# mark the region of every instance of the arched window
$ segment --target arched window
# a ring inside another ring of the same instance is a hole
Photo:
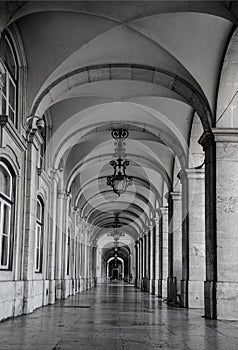
[[[0,269],[10,269],[11,267],[12,248],[13,234],[13,222],[14,190],[14,178],[13,173],[10,169],[5,163],[0,160]]]
[[[17,126],[17,95],[18,73],[18,66],[16,54],[12,43],[9,37],[6,34],[2,36],[0,47],[0,56],[2,64],[1,70],[2,76],[2,84],[3,86],[1,91],[0,102],[0,113],[3,115],[7,115],[14,125]]]
[[[39,196],[37,199],[36,218],[36,228],[35,247],[35,272],[42,272],[43,251],[43,245],[44,225],[44,205],[42,200]]]

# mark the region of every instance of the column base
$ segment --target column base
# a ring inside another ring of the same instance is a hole
[[[56,281],[54,280],[49,280],[48,291],[48,302],[49,304],[53,304],[55,303],[56,295]]]
[[[155,293],[155,280],[150,279],[149,282],[149,291],[148,289],[149,293],[150,293],[154,295]]]
[[[139,289],[141,289],[141,282],[142,284],[141,279],[137,279],[136,282],[136,287]]]
[[[162,298],[163,294],[163,281],[164,280],[160,279],[158,281],[158,297]]]
[[[187,284],[187,297],[185,297],[185,301],[187,298],[187,306],[185,307],[192,308],[204,308],[204,281],[201,281],[192,280],[188,281],[181,281],[181,287],[183,292],[183,284]]]
[[[49,282],[51,281],[47,280],[43,280],[43,305],[48,305],[49,303]],[[54,291],[55,293],[55,290]]]
[[[33,312],[34,308],[34,292],[33,281],[24,281],[23,302],[23,314],[27,314]]]
[[[181,283],[181,291],[180,302],[182,307],[195,308],[204,308],[204,281],[191,281],[182,280]]]
[[[169,301],[173,301],[176,302],[177,300],[177,281],[176,277],[168,277],[167,280],[167,289],[168,299]]]
[[[237,314],[238,306],[238,282],[217,282],[216,285],[216,294],[217,319],[232,320],[238,320],[238,312]]]
[[[205,307],[205,317],[208,318],[212,319],[216,319],[216,282],[210,281],[205,281],[204,284],[204,289]]]
[[[147,277],[143,277],[145,278],[142,278],[141,283],[141,290],[145,292],[150,292],[150,281]]]
[[[144,292],[148,291],[147,290],[147,278],[143,277],[145,278],[142,278],[141,283],[142,281],[141,286],[141,290]]]
[[[158,297],[158,291],[159,285],[159,281],[155,279],[153,282],[154,285],[153,288],[154,293],[153,294]]]
[[[55,283],[56,293],[55,297],[56,295],[56,299],[61,299],[62,295],[62,281],[60,280],[56,280]]]
[[[167,298],[168,296],[167,281],[167,279],[165,280],[166,279],[162,280],[162,298]]]
[[[181,280],[181,294],[179,300],[180,303],[182,307],[188,307],[188,281],[186,280]]]

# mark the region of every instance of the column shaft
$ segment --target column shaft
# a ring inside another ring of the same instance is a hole
[[[154,243],[155,243],[154,238],[154,227],[152,226],[149,227],[150,231],[149,237],[150,247],[149,251],[150,261],[150,268],[149,272],[150,282],[149,291],[154,294],[155,282],[155,277],[154,264],[155,260]]]
[[[162,261],[162,273],[160,276],[160,284],[162,293],[162,297],[165,298],[167,297],[167,279],[169,275],[168,262],[168,256],[169,258],[168,249],[168,207],[163,207],[165,208],[161,208],[162,216]]]
[[[183,279],[182,283],[184,295],[186,291],[187,299],[186,297],[187,302],[186,306],[190,308],[204,308],[204,291],[205,269],[205,174],[204,169],[187,169],[185,179],[187,183],[188,193],[188,205],[186,209],[189,214],[189,218],[187,221],[187,229],[188,239],[186,252],[187,256],[185,262],[187,261],[187,265],[183,267]],[[187,237],[185,234],[183,238]]]
[[[206,281],[204,286],[205,308],[205,317],[210,318],[217,318],[216,292],[217,270],[217,253],[216,248],[217,244],[216,231],[216,146],[214,140],[214,135],[211,133],[204,133],[199,141],[203,146],[205,153],[205,235],[206,257]]]

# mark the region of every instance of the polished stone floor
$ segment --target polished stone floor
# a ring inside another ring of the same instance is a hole
[[[202,310],[189,310],[169,306],[161,300],[146,293],[142,293],[131,285],[115,282],[111,282],[69,298],[54,305],[41,308],[28,315],[20,316],[14,319],[10,319],[0,323],[0,350],[12,349],[17,350],[44,350],[92,350],[143,350],[158,349],[225,350],[238,350],[238,322],[207,320],[202,317]]]

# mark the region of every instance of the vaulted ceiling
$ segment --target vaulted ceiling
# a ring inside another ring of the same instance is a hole
[[[52,138],[48,148],[51,154],[52,168],[58,168],[60,160],[64,165],[64,185],[66,190],[71,192],[74,204],[91,227],[91,239],[99,239],[106,245],[113,239],[106,234],[113,227],[114,213],[120,211],[120,222],[126,234],[122,239],[126,244],[137,239],[154,214],[164,203],[164,194],[173,187],[175,168],[179,170],[188,166],[188,156],[192,122],[195,111],[200,118],[202,126],[207,129],[212,126],[216,102],[216,96],[222,61],[234,20],[233,15],[218,1],[60,1],[23,1],[10,8],[11,14],[6,20],[9,26],[17,25],[24,48],[28,68],[27,87],[27,105],[28,115],[47,115],[52,129]],[[126,128],[129,132],[126,147],[127,159],[131,161],[126,173],[134,177],[133,185],[119,198],[106,183],[106,177],[113,173],[109,162],[113,157],[115,145],[111,135],[111,129]]]

